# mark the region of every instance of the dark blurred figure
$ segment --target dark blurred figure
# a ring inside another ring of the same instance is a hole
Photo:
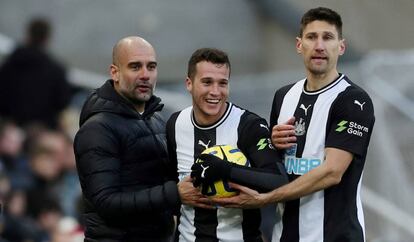
[[[25,189],[31,185],[31,180],[28,176],[30,173],[30,168],[28,164],[27,160],[24,156],[23,151],[23,143],[25,142],[26,136],[25,131],[19,127],[14,123],[12,121],[3,119],[0,116],[0,171],[4,173],[9,177],[12,187],[21,189]]]
[[[51,57],[47,51],[46,51],[51,32],[51,27],[48,21],[41,18],[33,19],[28,25],[27,30],[26,44],[16,48],[8,58],[4,62],[0,69],[0,116],[6,117],[12,119],[19,125],[25,126],[34,123],[39,123],[47,126],[51,128],[57,128],[59,114],[68,104],[71,98],[72,90],[67,81],[64,67]]]
[[[6,197],[4,205],[4,224],[3,229],[0,233],[2,238],[6,239],[11,242],[19,242],[36,241],[36,238],[41,238],[41,231],[38,226],[33,219],[27,217],[25,213],[27,201],[25,192],[21,190],[11,190]]]

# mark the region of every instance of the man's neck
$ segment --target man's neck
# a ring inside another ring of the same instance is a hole
[[[139,105],[134,105],[135,108],[137,112],[141,114],[144,113],[145,109],[145,104],[143,105],[141,105],[137,106]]]
[[[332,82],[338,78],[339,74],[336,70],[332,71],[333,72],[322,74],[318,74],[308,73],[306,87],[305,87],[307,91],[315,91],[319,90],[328,85]]]
[[[134,101],[130,99],[126,96],[120,91],[119,92],[119,87],[118,87],[114,84],[113,84],[115,91],[124,99],[128,102],[131,103],[136,111],[141,114],[145,111],[145,102],[134,102]]]
[[[198,125],[205,126],[209,126],[215,123],[223,117],[226,112],[227,109],[229,104],[227,101],[225,104],[225,108],[221,110],[220,111],[217,115],[211,116],[212,115],[207,115],[202,112],[196,108],[195,108],[193,103],[193,113],[195,121]]]

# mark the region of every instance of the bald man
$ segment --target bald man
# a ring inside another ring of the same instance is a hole
[[[172,212],[180,206],[180,198],[176,182],[176,168],[169,163],[166,145],[165,132],[165,124],[158,112],[162,109],[161,99],[152,94],[157,80],[157,64],[155,51],[149,42],[140,37],[132,36],[120,40],[113,48],[113,62],[110,66],[111,79],[91,94],[84,104],[80,119],[80,128],[76,136],[74,145],[78,172],[82,189],[85,208],[84,217],[86,227],[85,236],[85,241],[103,241],[107,242],[120,241],[168,241],[174,229],[173,217]]]

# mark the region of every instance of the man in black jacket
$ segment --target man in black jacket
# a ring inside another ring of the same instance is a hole
[[[76,136],[74,145],[78,172],[82,188],[86,210],[84,216],[86,226],[85,241],[104,241],[108,242],[119,241],[167,241],[173,232],[173,220],[172,211],[178,208],[180,203],[180,197],[175,179],[176,168],[170,165],[168,159],[165,135],[165,123],[157,112],[161,110],[163,106],[160,99],[153,94],[157,76],[157,65],[155,52],[151,44],[142,38],[133,36],[122,39],[113,48],[113,63],[110,67],[110,72],[112,79],[107,81],[104,85],[93,92],[84,105],[80,119],[80,129]]]
[[[68,83],[64,66],[59,63],[47,50],[51,33],[51,26],[47,20],[42,18],[35,18],[28,25],[26,37],[26,43],[17,47],[5,60],[0,69],[0,115],[12,120],[22,126],[27,126],[36,123],[52,128],[58,128],[60,113],[66,108],[70,101],[73,93],[73,87]]]

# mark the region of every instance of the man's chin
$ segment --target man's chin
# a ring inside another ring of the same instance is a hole
[[[326,68],[313,68],[309,70],[311,74],[312,73],[314,75],[322,75],[326,73]]]
[[[129,100],[133,103],[137,105],[142,104],[146,102],[150,99],[152,95],[150,94],[146,95],[141,95],[137,97],[135,97]]]

